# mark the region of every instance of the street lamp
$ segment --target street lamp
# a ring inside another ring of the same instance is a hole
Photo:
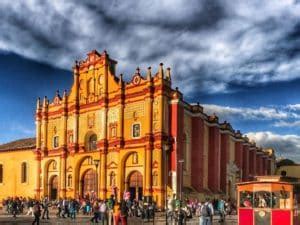
[[[98,167],[100,163],[100,160],[96,159],[93,160],[93,161],[96,168],[96,192],[95,190],[96,194],[97,199],[98,197]]]
[[[183,179],[183,167],[184,159],[179,159],[181,160],[178,160],[179,165],[180,163],[180,201],[182,201],[182,193]]]
[[[167,191],[168,185],[168,168],[169,170],[168,165],[169,165],[168,152],[170,148],[170,145],[167,143],[163,145],[163,149],[164,165],[165,165],[164,172],[165,173],[164,176],[165,195],[165,208],[166,224],[168,224],[168,216],[167,212],[168,206]]]

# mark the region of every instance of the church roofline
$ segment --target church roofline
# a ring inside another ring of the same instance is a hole
[[[28,138],[15,140],[4,144],[0,145],[0,152],[7,151],[22,150],[31,149],[35,149],[36,147],[36,139],[35,137],[33,138]]]

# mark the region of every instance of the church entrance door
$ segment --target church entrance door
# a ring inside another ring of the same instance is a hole
[[[134,171],[129,175],[128,180],[130,196],[131,200],[142,200],[143,194],[143,177],[141,173],[137,171]]]
[[[55,200],[57,199],[58,189],[58,177],[59,176],[55,175],[51,177],[50,180],[50,188],[49,192],[50,196],[49,196],[51,200]]]
[[[82,197],[94,197],[95,194],[96,196],[96,174],[95,170],[91,169],[89,169],[83,174],[81,182],[82,192]]]

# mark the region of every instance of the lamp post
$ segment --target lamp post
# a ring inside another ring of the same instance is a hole
[[[164,181],[165,197],[165,215],[166,225],[168,225],[168,216],[167,212],[168,208],[167,190],[168,188],[168,168],[169,170],[168,165],[169,165],[168,152],[170,148],[169,144],[167,143],[163,145],[163,149],[164,165],[165,165],[164,170]]]
[[[182,159],[178,160],[179,165],[180,163],[180,183],[179,181],[180,187],[179,186],[180,193],[179,193],[180,195],[180,201],[182,201],[182,193],[183,179],[183,165],[184,161],[185,160]]]
[[[100,160],[96,159],[93,160],[93,161],[96,168],[96,188],[95,190],[96,194],[97,199],[98,197],[98,167],[100,163]]]

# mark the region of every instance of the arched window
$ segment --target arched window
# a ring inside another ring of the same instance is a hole
[[[3,166],[4,165],[0,164],[0,183],[3,183]]]
[[[72,175],[70,175],[72,174],[68,175],[67,181],[67,185],[68,187],[72,187]]]
[[[53,139],[53,148],[58,148],[59,146],[59,137],[58,136],[54,136]]]
[[[26,183],[27,181],[27,163],[25,162],[24,161],[21,165],[21,183]]]
[[[92,151],[97,149],[97,136],[96,134],[92,134],[88,139],[87,149],[88,151]]]
[[[111,172],[110,175],[110,186],[115,186],[116,184],[116,179],[115,181],[116,177],[116,174],[113,172]]]

